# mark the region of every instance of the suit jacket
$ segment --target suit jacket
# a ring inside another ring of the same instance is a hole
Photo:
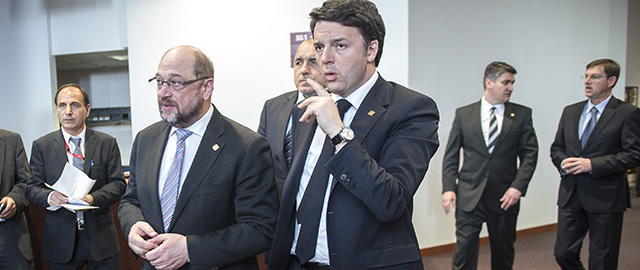
[[[92,179],[97,180],[89,193],[94,197],[94,203],[99,209],[86,211],[84,215],[85,223],[84,229],[87,235],[90,254],[96,260],[101,260],[119,254],[119,246],[112,212],[109,207],[119,200],[125,189],[125,184],[120,154],[116,139],[104,133],[87,128],[85,135],[85,159],[83,171]],[[52,190],[43,184],[52,185],[56,183],[68,161],[64,138],[61,130],[57,130],[41,137],[34,141],[32,146],[30,163],[31,173],[28,184],[27,195],[30,202],[40,207],[45,208],[49,206],[47,199]],[[58,263],[67,263],[71,260],[75,243],[77,226],[76,214],[62,208],[56,211],[47,211],[45,219],[42,258],[46,260]]]
[[[413,197],[427,170],[430,159],[438,148],[437,130],[439,118],[437,107],[431,98],[379,77],[357,111],[351,125],[356,138],[349,142],[326,164],[315,165],[325,167],[334,176],[329,197],[326,222],[331,269],[361,269],[365,268],[388,269],[423,269],[420,252],[412,222]],[[269,261],[269,269],[278,270],[286,268],[294,236],[296,199],[301,176],[315,127],[315,119],[312,123],[299,125],[296,133],[301,135],[304,147],[297,148],[291,170],[285,183],[278,223]]]
[[[266,137],[269,143],[274,164],[275,174],[275,180],[277,185],[279,197],[281,196],[283,187],[289,170],[286,159],[284,155],[284,140],[292,109],[297,99],[298,91],[294,90],[280,95],[265,102],[261,115],[258,133]]]
[[[14,200],[16,208],[16,214],[11,218],[6,220],[2,226],[7,226],[11,234],[1,236],[17,246],[24,257],[29,260],[32,260],[33,256],[30,237],[24,212],[28,205],[28,201],[26,197],[26,189],[29,176],[29,168],[22,140],[20,135],[0,128],[0,198],[9,197]],[[10,260],[12,258],[3,258]]]
[[[587,101],[583,101],[564,108],[553,144],[551,146],[551,159],[561,174],[561,179],[557,203],[559,207],[564,207],[574,192],[576,192],[584,209],[589,212],[603,213],[622,212],[630,205],[630,200],[628,182],[626,176],[626,170],[640,165],[640,108],[623,102],[617,98],[612,97],[601,114],[583,150],[579,140],[579,126],[580,116]],[[582,157],[591,159],[592,172],[576,175],[567,175],[561,168],[562,161],[569,157]]]
[[[443,183],[443,192],[454,191],[457,197],[457,208],[463,211],[470,212],[476,207],[481,198],[486,202],[490,210],[495,213],[506,213],[500,207],[500,199],[509,187],[514,187],[525,195],[537,163],[538,147],[536,135],[532,123],[532,112],[530,108],[510,102],[505,103],[505,108],[501,132],[497,137],[494,151],[490,154],[486,145],[481,124],[481,101],[457,109],[443,159],[442,179]],[[519,203],[509,208],[508,212],[517,213],[519,209]],[[463,163],[460,169],[460,148],[463,148]]]
[[[273,177],[273,168],[268,143],[263,137],[223,116],[215,110],[202,139],[180,192],[168,232],[186,235],[190,263],[179,269],[257,269],[256,255],[270,248],[276,220],[278,203],[277,192]],[[131,172],[126,192],[122,199],[118,213],[124,235],[128,237],[132,225],[138,221],[146,221],[159,233],[164,233],[158,190],[159,170],[164,150],[167,143],[171,126],[164,122],[158,122],[141,131],[136,137],[132,149],[130,166]],[[155,269],[145,259],[142,269]]]

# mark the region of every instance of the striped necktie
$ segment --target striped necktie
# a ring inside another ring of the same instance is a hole
[[[171,223],[177,200],[181,173],[185,150],[185,141],[192,133],[192,131],[182,129],[178,129],[174,132],[177,136],[177,149],[161,194],[161,201],[160,201],[162,213],[164,229],[166,233]]]
[[[498,131],[497,118],[495,112],[496,108],[497,107],[493,106],[490,111],[490,114],[489,137],[487,144],[489,154],[490,153],[492,153],[495,147],[496,139],[498,135]]]

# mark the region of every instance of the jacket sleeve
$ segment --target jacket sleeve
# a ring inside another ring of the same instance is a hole
[[[525,195],[537,164],[538,154],[538,146],[537,139],[532,122],[532,111],[528,108],[528,114],[525,121],[523,132],[520,138],[518,149],[519,167],[515,179],[512,184],[511,187],[518,189],[522,193],[523,197]]]
[[[442,171],[443,193],[449,191],[453,191],[457,193],[457,186],[456,182],[459,173],[460,159],[460,150],[463,143],[463,139],[459,114],[459,110],[456,110],[456,114],[452,126],[449,136],[443,159]]]
[[[429,165],[429,161],[439,146],[437,133],[439,116],[436,104],[431,98],[424,96],[414,96],[406,102],[396,101],[394,110],[400,111],[395,119],[387,119],[387,121],[394,121],[384,138],[375,139],[381,149],[379,158],[375,159],[370,155],[357,138],[349,142],[327,163],[326,167],[333,176],[336,181],[357,198],[382,222],[394,221],[405,213],[410,207],[415,193],[424,177]]]

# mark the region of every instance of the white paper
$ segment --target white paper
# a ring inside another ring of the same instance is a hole
[[[66,164],[60,177],[55,184],[51,186],[45,183],[45,185],[59,192],[68,197],[68,204],[64,204],[47,207],[47,210],[54,211],[58,210],[61,206],[73,212],[77,210],[99,209],[97,206],[89,206],[87,202],[80,200],[84,198],[92,188],[96,181],[91,179],[83,172],[69,163]]]

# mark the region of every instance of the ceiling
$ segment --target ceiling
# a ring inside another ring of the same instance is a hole
[[[105,68],[124,67],[128,66],[128,50],[118,50],[120,51],[96,52],[79,54],[59,55],[55,56],[56,68],[59,71],[88,69]]]

